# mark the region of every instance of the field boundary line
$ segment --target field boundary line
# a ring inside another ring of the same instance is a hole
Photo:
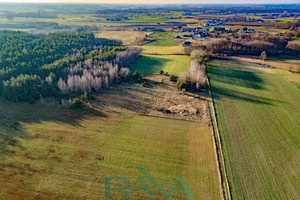
[[[231,196],[229,183],[226,170],[225,161],[223,154],[222,145],[219,131],[215,112],[215,108],[211,89],[210,80],[208,77],[207,81],[209,89],[208,91],[209,93],[208,104],[210,105],[208,106],[211,118],[212,127],[213,131],[213,139],[215,148],[215,152],[217,159],[217,163],[219,171],[220,183],[220,191],[222,199],[227,200],[232,200]]]

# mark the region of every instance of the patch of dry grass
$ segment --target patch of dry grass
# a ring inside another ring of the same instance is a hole
[[[129,44],[133,43],[136,39],[139,39],[145,37],[147,33],[147,35],[151,34],[151,32],[133,31],[99,31],[96,35],[97,37],[104,38],[113,39],[122,40],[126,45]]]

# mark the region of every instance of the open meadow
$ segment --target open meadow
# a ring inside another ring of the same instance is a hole
[[[188,71],[189,67],[190,58],[188,56],[180,55],[144,55],[132,64],[129,67],[132,72],[137,71],[141,73],[159,73],[161,69],[170,74],[180,73],[181,72]]]
[[[169,38],[167,39],[159,39],[148,43],[143,46],[178,46],[186,40],[182,39],[179,39]]]
[[[278,56],[270,56],[264,61],[259,58],[260,57],[251,56],[235,57],[239,60],[255,63],[257,63],[271,66],[277,68],[287,70],[289,70],[293,72],[300,72],[300,59],[294,56],[282,55]]]
[[[118,40],[122,40],[125,45],[133,43],[135,40],[143,38],[148,34],[152,33],[150,32],[134,31],[99,31],[99,32],[97,35],[98,37],[103,38],[114,39]]]
[[[222,144],[224,154],[227,173],[231,190],[232,199],[300,199],[299,187],[300,143],[300,90],[281,74],[271,68],[266,70],[260,65],[251,63],[239,64],[242,70],[235,67],[230,67],[236,65],[236,61],[210,61],[208,71],[211,85]],[[269,70],[274,71],[271,74]]]

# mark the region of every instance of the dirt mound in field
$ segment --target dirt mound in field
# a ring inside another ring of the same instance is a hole
[[[169,111],[172,113],[176,113],[174,114],[178,113],[182,116],[196,115],[198,111],[197,109],[190,105],[186,105],[180,104],[182,105],[175,106],[171,106],[169,109]]]
[[[94,104],[94,107],[103,111],[114,112],[120,112],[144,115],[162,117],[201,122],[201,123],[210,124],[210,117],[208,107],[207,92],[195,91],[189,91],[184,94],[176,89],[174,82],[169,81],[169,77],[157,74],[149,74],[143,77],[149,82],[153,82],[147,87],[143,87],[139,84],[135,84],[125,83],[113,86],[107,90],[103,90],[101,94],[96,96],[96,100]],[[164,83],[160,83],[162,79]]]

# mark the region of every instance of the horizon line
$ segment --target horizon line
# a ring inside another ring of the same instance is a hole
[[[300,3],[202,3],[204,4],[198,3],[103,3],[85,2],[73,2],[75,3],[69,2],[0,2],[0,4],[85,4],[104,5],[146,5],[188,5],[186,4],[191,5],[300,5]]]

